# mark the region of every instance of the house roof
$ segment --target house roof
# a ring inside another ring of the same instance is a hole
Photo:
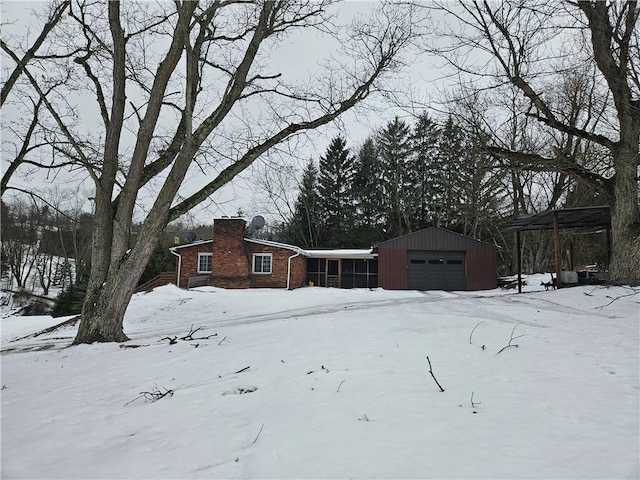
[[[302,253],[301,249],[296,246],[278,242],[266,240],[258,239],[243,238],[245,239],[243,240],[253,243],[280,248],[291,250],[297,252]]]
[[[186,248],[209,243],[211,243],[214,241],[211,239],[209,240],[202,240],[189,243],[171,247],[169,249],[170,251],[174,251],[179,249]]]
[[[522,215],[511,220],[505,226],[506,230],[524,231],[535,230],[545,230],[554,228],[554,216],[558,218],[558,225],[560,229],[591,230],[596,230],[609,227],[611,223],[610,211],[609,206],[591,206],[589,207],[582,207],[559,209],[551,210],[534,214]]]
[[[311,258],[332,258],[355,259],[370,259],[374,258],[378,255],[373,253],[371,249],[305,249],[292,245],[273,241],[258,239],[244,238],[245,241],[256,244],[268,246],[290,250],[306,257]],[[213,242],[213,240],[204,240],[182,245],[171,247],[169,250],[173,251],[184,248],[207,244]]]
[[[287,249],[294,251],[308,258],[333,258],[356,259],[366,259],[375,258],[377,255],[370,249],[304,249],[296,246],[273,241],[245,238],[245,240],[253,243]]]

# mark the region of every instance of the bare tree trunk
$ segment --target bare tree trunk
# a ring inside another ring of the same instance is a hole
[[[614,158],[616,165],[616,172],[614,186],[614,194],[615,202],[611,207],[611,233],[613,238],[608,281],[613,284],[629,284],[635,286],[640,285],[640,212],[638,202],[638,181],[637,177],[638,155],[638,140],[639,136],[636,132],[634,144],[628,141],[625,149],[622,144],[618,158]],[[637,133],[640,129],[640,123],[636,128]],[[636,161],[629,161],[635,157]]]

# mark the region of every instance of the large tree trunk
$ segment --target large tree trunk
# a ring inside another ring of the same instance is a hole
[[[612,206],[612,223],[611,227],[612,243],[611,260],[609,270],[609,283],[614,284],[629,284],[635,286],[640,285],[640,210],[638,202],[638,180],[637,176],[638,164],[638,134],[635,134],[635,143],[632,136],[631,142],[626,142],[626,149],[621,139],[620,146],[622,147],[614,158],[616,170],[614,188],[614,194],[615,202]]]
[[[148,262],[157,243],[158,235],[144,235],[142,231],[134,247],[122,261],[112,264],[108,276],[104,277],[98,274],[92,273],[83,307],[82,318],[78,332],[73,342],[74,345],[97,342],[123,342],[129,340],[124,331],[124,317],[131,298],[135,292],[138,281]]]

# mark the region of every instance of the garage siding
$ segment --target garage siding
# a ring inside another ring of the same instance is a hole
[[[385,289],[393,290],[398,289],[403,290],[407,289],[407,250],[385,249],[378,251],[378,276],[379,286]]]
[[[445,262],[444,256],[457,251],[458,258],[453,257],[449,260],[459,260],[462,254],[463,264],[451,264],[451,270],[437,273],[437,264],[432,264],[433,268],[428,280],[418,280],[419,272],[411,272],[416,282],[428,282],[426,289],[481,290],[495,288],[497,283],[496,251],[493,245],[438,227],[432,227],[383,242],[376,246],[379,262],[379,286],[386,289],[414,289],[409,284],[410,252],[420,251],[425,252],[441,252]],[[443,281],[436,285],[433,279],[440,275]],[[460,279],[463,270],[464,280]],[[420,268],[417,263],[415,269]]]

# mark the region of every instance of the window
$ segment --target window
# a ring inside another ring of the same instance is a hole
[[[253,254],[253,274],[272,274],[272,254],[268,253],[261,254]]]
[[[198,253],[198,264],[197,273],[212,273],[212,253]]]

